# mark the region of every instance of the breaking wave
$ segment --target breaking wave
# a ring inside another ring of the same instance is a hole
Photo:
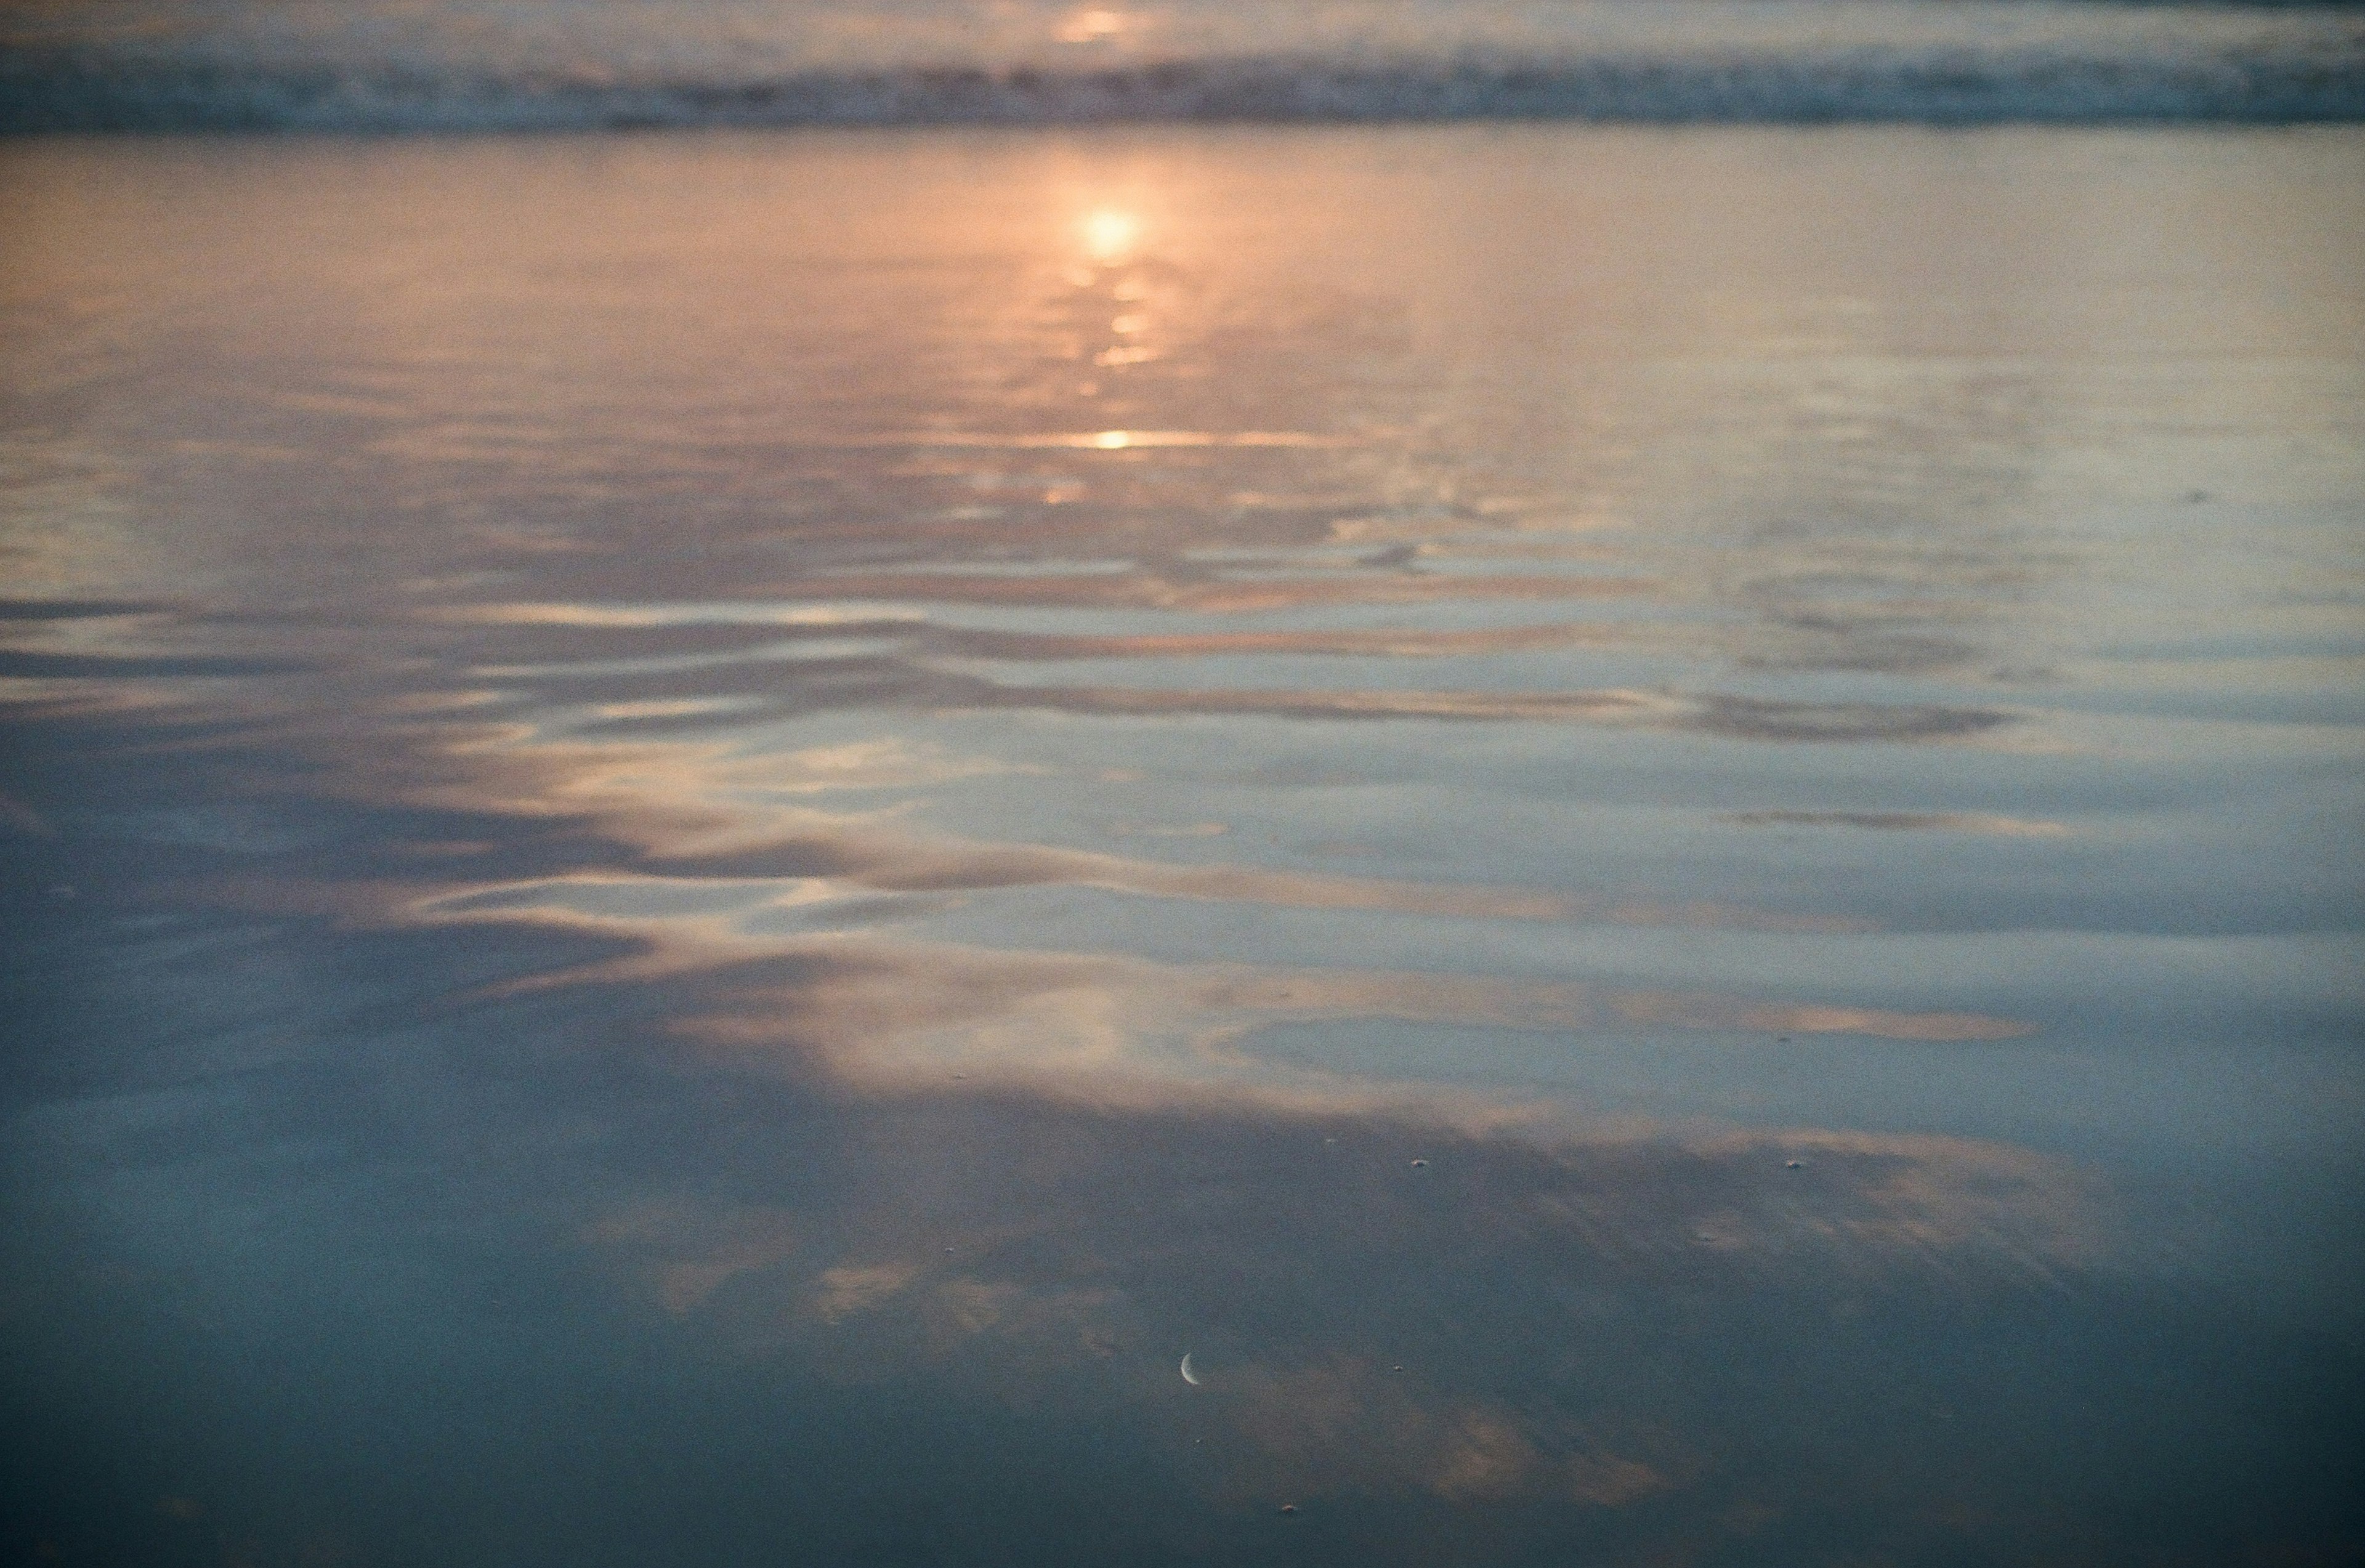
[[[375,35],[296,36],[196,31],[161,40],[131,32],[0,36],[0,130],[317,130],[374,133],[712,126],[1032,125],[1176,121],[1338,122],[1533,119],[1659,122],[2100,123],[2160,121],[2288,123],[2365,118],[2365,19],[2349,11],[1959,5],[1903,7],[1833,3],[1789,8],[1807,20],[1703,25],[1696,8],[1678,26],[1634,28],[1632,7],[1586,12],[1608,26],[1475,29],[1451,6],[1429,30],[1350,45],[1302,28],[1172,30],[1124,49],[1060,49],[1049,12],[1027,46],[969,39],[941,16],[874,57],[797,37],[657,47],[609,31],[555,30],[491,49],[453,48],[454,28],[397,48],[356,47]],[[612,23],[616,10],[573,13]]]

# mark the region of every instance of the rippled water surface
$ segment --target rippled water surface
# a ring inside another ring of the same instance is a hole
[[[6,995],[0,1549],[28,1561],[250,1563],[2354,1562],[2360,1519],[2359,742],[2364,711],[2365,136],[2309,133],[1441,128],[372,142],[27,141],[0,149]]]

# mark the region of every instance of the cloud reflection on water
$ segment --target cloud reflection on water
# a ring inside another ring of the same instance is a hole
[[[678,1201],[598,1221],[584,1235],[653,1305],[753,1358],[794,1357],[883,1393],[914,1378],[949,1396],[1030,1409],[1050,1397],[1109,1406],[1114,1419],[1165,1431],[1184,1454],[1172,1484],[1222,1509],[1310,1504],[1391,1512],[1393,1495],[1566,1510],[1669,1502],[1686,1520],[1711,1519],[1740,1497],[1752,1426],[1784,1419],[1743,1369],[1762,1335],[1779,1339],[1792,1313],[1842,1342],[1873,1304],[1972,1294],[1991,1312],[2062,1289],[2093,1263],[2102,1238],[2090,1186],[2067,1168],[2018,1151],[1937,1138],[1698,1139],[1598,1137],[1541,1146],[1378,1117],[1329,1114],[1279,1125],[1222,1112],[1082,1121],[992,1098],[924,1103],[869,1153],[860,1193],[793,1247],[774,1247],[778,1218]],[[1865,1416],[1913,1460],[1945,1429],[1916,1406]],[[1650,1368],[1678,1348],[1738,1375],[1667,1381]],[[1984,1464],[1959,1462],[1946,1493],[1990,1489]],[[1194,1348],[1202,1385],[1187,1389],[1171,1372],[1181,1347]],[[1673,1302],[1689,1329],[1636,1309],[1652,1300]],[[1781,1303],[1761,1327],[1732,1303]],[[1711,1320],[1740,1342],[1690,1337]]]
[[[529,1390],[437,1444],[515,1484],[543,1461],[589,1509],[648,1473],[645,1430],[696,1456],[651,1482],[671,1529],[720,1529],[779,1504],[857,1562],[880,1504],[818,1458],[923,1452],[1013,1510],[1070,1473],[1121,1480],[1026,1518],[1125,1556],[1258,1561],[1283,1500],[1345,1561],[2095,1555],[2091,1520],[2142,1521],[2161,1542],[2272,1546],[2311,1408],[2348,1384],[2316,1317],[2203,1294],[2181,1204],[2232,1215],[2238,1167],[2281,1222],[2225,1249],[2259,1276],[2331,1277],[2285,1169],[2349,1158],[2355,994],[2326,957],[2355,945],[2349,722],[2326,694],[2356,645],[2332,515],[2352,493],[2354,279],[2305,215],[2354,200],[2348,142],[1501,130],[1261,137],[755,139],[9,149],[27,465],[0,545],[28,599],[0,620],[0,691],[22,722],[0,803],[41,1033],[26,1173],[145,1271],[121,1291],[28,1270],[31,1318],[71,1327],[203,1306],[193,1353],[241,1396],[268,1362],[311,1395],[392,1388],[421,1408]],[[282,1333],[273,1303],[357,1295],[356,1322],[433,1324],[438,1345]],[[478,1318],[452,1282],[509,1269]],[[499,1449],[554,1431],[589,1458]],[[2254,1503],[2185,1483],[2217,1464]]]

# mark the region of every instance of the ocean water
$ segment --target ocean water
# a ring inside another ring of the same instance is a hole
[[[0,13],[0,129],[246,129],[383,131],[670,126],[1164,121],[1384,121],[1521,118],[1620,121],[2298,122],[2365,118],[2365,14],[2348,5],[2099,4],[2089,0],[1336,0],[1314,6],[1271,0],[872,0],[857,6],[794,0],[20,0]]]
[[[2359,767],[2365,651],[2365,135],[2353,129],[1533,124],[728,130],[537,137],[49,137],[0,142],[0,1555],[63,1563],[426,1564],[2342,1562],[2363,1545]],[[549,90],[419,69],[375,96],[383,62],[496,57],[560,8],[12,12],[107,81],[91,118],[370,128],[563,120]],[[1987,34],[2354,40],[2346,14],[1952,7],[1846,11],[1933,38]],[[604,12],[587,50],[794,49],[902,60],[908,39],[816,12]],[[1273,13],[1289,50],[1325,28],[1441,36],[1420,11]],[[1452,25],[1559,34],[1605,12],[1503,7]],[[368,66],[278,95],[321,31]],[[17,78],[11,115],[73,118]]]

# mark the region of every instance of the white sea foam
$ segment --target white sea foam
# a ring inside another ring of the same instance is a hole
[[[1191,0],[1132,8],[1023,0],[885,0],[835,6],[732,0],[431,0],[423,5],[293,6],[283,0],[238,0],[200,10],[154,0],[112,0],[0,23],[0,129],[230,129],[400,131],[720,125],[1032,124],[1181,120],[1339,121],[1503,118],[1661,121],[2096,122],[2157,120],[2284,122],[2365,118],[2365,16],[2345,9],[2056,4],[2044,0],[1362,0],[1317,7]]]

